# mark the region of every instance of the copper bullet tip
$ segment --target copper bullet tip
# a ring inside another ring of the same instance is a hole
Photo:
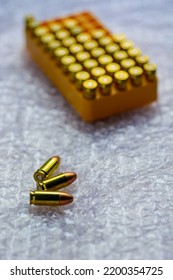
[[[65,205],[70,203],[73,202],[73,196],[71,194],[63,192],[59,193],[60,200],[59,205]]]
[[[68,184],[69,185],[76,180],[77,176],[78,175],[74,172],[67,172],[66,174],[65,172],[65,176]]]

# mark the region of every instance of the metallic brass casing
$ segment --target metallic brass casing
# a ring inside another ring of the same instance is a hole
[[[114,74],[115,84],[116,82],[116,87],[120,90],[125,90],[127,86],[127,83],[129,78],[129,74],[125,71],[123,70],[121,70],[117,72]]]
[[[96,67],[91,70],[91,74],[93,78],[93,79],[97,80],[98,78],[99,77],[103,75],[105,75],[106,72],[104,68],[100,67]]]
[[[84,98],[89,99],[94,99],[96,94],[96,90],[98,85],[96,81],[92,79],[88,79],[90,80],[87,80],[83,82],[83,86],[84,94],[83,93]]]
[[[90,34],[86,32],[81,32],[83,33],[78,34],[76,38],[78,42],[78,43],[83,44],[87,41],[91,39],[91,38]]]
[[[76,43],[72,45],[69,47],[69,49],[71,54],[74,55],[75,55],[79,52],[83,51],[84,49],[83,45],[81,44]]]
[[[58,40],[50,40],[52,41],[48,42],[47,46],[46,46],[48,51],[51,53],[53,53],[57,48],[61,47],[61,42]]]
[[[108,54],[112,55],[112,54],[120,49],[119,45],[115,43],[111,43],[107,45],[106,45],[105,49]]]
[[[107,64],[105,68],[107,73],[111,76],[113,77],[115,72],[119,71],[120,69],[120,65],[114,62]]]
[[[59,40],[63,40],[65,38],[70,36],[70,34],[68,30],[64,29],[61,29],[55,33],[55,37]]]
[[[120,51],[116,51],[113,55],[114,58],[117,63],[120,63],[120,61],[127,58],[128,56],[127,52],[123,50],[118,50]]]
[[[75,79],[76,72],[77,73],[81,71],[82,71],[83,68],[81,64],[77,63],[73,63],[68,66],[68,71],[70,78],[71,81],[74,81]]]
[[[92,57],[95,59],[96,59],[102,55],[106,53],[105,52],[104,48],[98,47],[99,48],[94,48],[91,52]]]
[[[40,37],[45,34],[49,32],[49,29],[45,26],[39,26],[35,28],[34,31],[34,35],[39,38]]]
[[[100,46],[104,47],[109,44],[113,42],[113,41],[112,37],[108,36],[104,36],[100,38],[99,41]]]
[[[95,40],[88,40],[90,41],[86,41],[84,44],[84,48],[88,51],[90,51],[95,48],[98,47],[98,42]]]
[[[118,33],[120,34],[113,34],[112,38],[113,36],[113,40],[114,42],[119,44],[120,43],[124,40],[126,39],[126,35],[122,33]]]
[[[79,63],[83,63],[85,60],[90,58],[91,57],[89,52],[84,51],[80,51],[82,52],[78,52],[76,55],[76,58]]]
[[[50,158],[34,173],[34,180],[39,183],[43,181],[51,175],[55,170],[56,169],[57,169],[60,163],[60,157],[58,156],[54,156]]]
[[[71,55],[65,55],[67,56],[63,56],[61,59],[60,63],[65,73],[69,72],[68,71],[68,69],[69,65],[75,63],[76,61],[75,57]]]
[[[156,71],[157,67],[156,64],[152,63],[146,63],[148,64],[144,64],[143,69],[144,67],[144,70],[147,80],[152,81],[155,79],[156,75]]]
[[[98,62],[94,59],[90,58],[92,59],[88,59],[83,62],[83,65],[86,70],[89,71],[93,68],[98,66]]]
[[[100,66],[104,67],[108,64],[113,62],[113,57],[111,55],[105,54],[103,55],[98,58],[98,63],[99,61]]]
[[[132,59],[131,58],[127,58],[127,59],[122,60],[120,63],[123,70],[128,71],[131,67],[135,66],[135,61]]]
[[[69,194],[64,192],[48,191],[41,191],[35,190],[37,191],[31,191],[30,194],[30,204],[37,205],[57,206],[65,205],[71,203],[73,200],[73,196]]]
[[[96,29],[92,30],[91,34],[93,39],[98,40],[106,34],[106,33],[105,29],[97,28],[99,29]]]
[[[146,55],[141,55],[136,57],[136,61],[138,66],[143,67],[143,65],[149,62],[149,57]]]
[[[55,33],[61,29],[62,29],[62,24],[57,22],[53,22],[49,24],[49,30],[53,33]]]
[[[130,58],[136,58],[136,57],[141,55],[142,51],[138,48],[131,48],[127,50],[127,52]]]
[[[85,71],[80,71],[82,72],[79,72],[75,75],[76,85],[79,90],[82,90],[83,88],[83,82],[89,79],[90,79],[90,75],[89,72]]]
[[[83,32],[83,28],[80,26],[75,26],[71,28],[70,27],[70,31],[71,35],[75,37],[79,34]]]
[[[42,190],[46,191],[48,190],[55,191],[65,187],[71,184],[77,177],[76,173],[72,172],[66,172],[68,173],[63,173],[46,180],[45,180],[37,185],[37,190]]]
[[[135,86],[137,86],[141,85],[142,80],[143,70],[142,68],[138,66],[135,66],[129,69],[129,74],[131,78],[132,82]]]
[[[55,39],[54,35],[50,33],[47,33],[45,34],[40,37],[39,37],[42,44],[46,46],[47,46],[47,44],[51,41]]]
[[[134,42],[130,40],[123,40],[120,44],[120,46],[122,49],[128,51],[126,50],[130,49],[134,47]]]
[[[69,52],[67,48],[63,47],[61,47],[57,48],[54,52],[54,57],[57,63],[60,64],[60,61],[62,57],[69,54]]]
[[[100,76],[98,79],[99,89],[100,87],[100,93],[103,95],[109,95],[111,92],[111,86],[113,82],[113,80],[111,76],[107,75],[102,75],[104,76]]]
[[[67,37],[62,40],[62,44],[63,46],[68,48],[69,47],[73,44],[77,43],[76,42],[75,38],[73,37]]]
[[[70,18],[68,19],[63,20],[63,25],[67,28],[69,29],[74,27],[78,25],[78,21],[76,19]]]

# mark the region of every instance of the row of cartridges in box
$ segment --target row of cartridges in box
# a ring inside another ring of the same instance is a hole
[[[69,75],[70,79],[83,94],[84,98],[89,99],[94,99],[97,93],[102,96],[111,94],[117,90],[125,90],[132,86],[141,86],[145,79],[150,82],[154,81],[156,74],[156,65],[153,63],[149,63],[149,58],[147,55],[143,55],[140,49],[135,47],[133,42],[127,39],[124,34],[109,35],[104,28],[90,30],[89,32],[84,30],[82,26],[78,24],[77,20],[73,19],[67,19],[63,22],[52,22],[45,24],[38,24],[33,17],[26,17],[26,27],[33,36],[44,49],[50,57],[54,60],[58,67],[61,67],[65,74]]]
[[[59,192],[58,190],[67,186],[71,184],[77,177],[76,173],[72,172],[70,172],[62,173],[56,176],[52,177],[51,176],[53,173],[58,167],[60,163],[60,157],[58,156],[53,156],[44,163],[34,174],[34,178],[37,183],[37,190],[33,191],[30,191],[30,204],[39,205],[59,206],[71,203],[73,201],[73,197],[71,194],[64,192]]]

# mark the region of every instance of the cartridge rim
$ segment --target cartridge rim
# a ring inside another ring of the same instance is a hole
[[[113,34],[113,38],[114,42],[119,43],[126,39],[126,35],[123,33],[115,33],[117,34]]]
[[[127,50],[134,47],[134,42],[131,40],[124,40],[120,43],[120,47],[125,50]]]
[[[149,56],[145,55],[140,55],[136,57],[136,61],[139,66],[143,66],[145,64],[149,62]]]
[[[94,76],[92,77],[96,79],[101,76],[105,75],[106,72],[104,68],[100,67],[96,67],[92,69],[91,70],[91,75]]]
[[[141,52],[140,48],[134,48],[136,47],[132,48],[131,48],[127,50],[128,55],[132,58],[134,58],[140,55],[141,55],[142,51]]]
[[[128,57],[127,52],[123,50],[118,50],[120,51],[116,51],[113,55],[113,56],[115,59],[115,60],[119,62],[120,61],[127,58]]]
[[[79,52],[76,54],[76,58],[80,63],[81,61],[81,63],[87,59],[89,59],[91,57],[89,52],[83,51]]]
[[[44,35],[40,36],[40,40],[42,44],[46,45],[51,41],[55,39],[54,35],[51,33],[45,33]]]
[[[61,46],[61,42],[58,40],[53,40],[49,42],[48,41],[47,48],[49,51],[53,51],[60,47]]]
[[[127,81],[129,77],[129,75],[126,71],[122,70],[118,71],[114,74],[114,76],[115,80],[118,81]]]
[[[63,69],[67,69],[70,64],[75,63],[76,60],[74,56],[70,55],[66,55],[62,57],[61,60],[61,65],[65,68]]]
[[[104,87],[112,84],[113,80],[111,76],[107,75],[103,75],[98,78],[98,82],[99,86],[103,87],[104,89]]]
[[[129,58],[125,59],[123,59],[120,63],[122,68],[125,70],[127,70],[134,66],[135,66],[135,61],[133,59]]]
[[[35,181],[41,183],[43,180],[44,182],[44,180],[47,176],[47,174],[42,170],[38,170],[34,173],[34,177]]]
[[[63,47],[61,47],[57,48],[54,52],[54,54],[55,58],[59,60],[60,59],[64,56],[69,54],[69,52],[67,48]]]
[[[93,68],[98,66],[98,62],[94,59],[90,58],[90,59],[85,60],[83,64],[86,69],[91,70]]]
[[[143,67],[145,71],[150,72],[156,71],[157,67],[158,66],[154,63],[146,63],[146,65],[145,63]]]
[[[94,48],[98,47],[98,42],[96,40],[92,39],[93,40],[86,41],[84,44],[84,48],[88,51],[90,51]]]
[[[80,26],[75,26],[71,28],[70,27],[70,31],[71,35],[76,36],[81,33],[83,32],[83,28]]]
[[[91,31],[91,35],[93,39],[97,40],[102,37],[106,34],[106,30],[101,28],[96,28],[98,29],[95,29]]]
[[[73,37],[67,37],[62,40],[62,45],[65,47],[70,47],[71,45],[76,43],[76,39]]]
[[[72,45],[69,47],[70,52],[75,55],[79,52],[83,51],[84,49],[83,45],[79,44],[80,43],[76,43]]]
[[[55,33],[61,29],[62,29],[62,24],[55,22],[53,22],[48,25],[49,26],[49,30],[53,33]]]
[[[70,78],[72,81],[76,79],[75,78],[76,73],[81,72],[83,68],[81,64],[77,63],[73,63],[68,66],[68,71],[70,75]]]
[[[81,32],[83,33],[78,34],[76,38],[79,43],[83,44],[87,41],[91,39],[91,38],[90,34],[86,32]]]
[[[83,93],[84,98],[89,99],[94,99],[96,94],[96,90],[98,86],[98,84],[95,80],[91,79],[89,79],[83,82],[83,86],[84,94]]]
[[[48,29],[46,26],[39,26],[34,29],[34,34],[36,37],[40,37],[45,34],[48,33],[49,30]]]
[[[63,25],[67,28],[69,29],[75,27],[77,24],[78,26],[78,20],[73,18],[69,19],[71,18],[67,19],[64,19],[63,21]]]
[[[106,70],[110,75],[114,75],[115,72],[119,71],[121,67],[120,66],[118,63],[113,62],[108,64],[107,64],[105,68],[106,68]]]
[[[113,62],[113,60],[112,56],[108,55],[109,54],[105,54],[101,56],[98,58],[98,60],[99,64],[103,66],[103,67],[107,65],[108,64]]]
[[[119,45],[115,43],[111,43],[107,45],[106,44],[106,48],[105,46],[106,51],[108,54],[112,54],[120,49]]]
[[[77,73],[76,74],[75,76],[76,80],[77,80],[82,82],[89,79],[90,78],[90,74],[86,71],[81,71]]]
[[[129,70],[129,73],[131,77],[137,77],[142,75],[143,73],[143,69],[142,68],[138,66],[133,66],[135,67],[131,67]]]
[[[95,49],[91,50],[91,55],[95,58],[97,58],[102,55],[105,54],[105,50],[103,48],[99,47],[97,48],[93,48]]]
[[[70,32],[68,30],[64,29],[62,29],[58,30],[55,34],[55,37],[59,40],[63,40],[65,38],[70,36]]]
[[[101,37],[99,40],[99,42],[100,46],[104,47],[109,44],[113,42],[113,40],[111,36],[103,36],[105,37]]]

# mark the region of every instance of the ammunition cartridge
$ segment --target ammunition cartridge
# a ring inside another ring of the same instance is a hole
[[[57,48],[61,47],[61,42],[58,40],[50,40],[52,41],[48,42],[47,46],[46,46],[48,51],[51,53],[53,53]]]
[[[106,46],[105,48],[107,53],[111,55],[115,52],[119,50],[120,48],[118,44],[114,43],[111,43],[107,45]]]
[[[131,67],[135,66],[135,61],[132,59],[131,58],[127,58],[127,59],[122,60],[120,63],[123,70],[128,71]]]
[[[69,72],[68,71],[68,69],[69,65],[75,63],[76,61],[75,57],[71,55],[65,55],[67,56],[63,56],[61,59],[60,63],[65,73]]]
[[[84,94],[83,93],[84,98],[89,99],[94,99],[96,94],[96,89],[97,91],[98,84],[95,80],[91,79],[90,79],[88,80],[87,80],[83,82],[83,86]]]
[[[141,55],[136,57],[136,61],[138,66],[143,67],[143,65],[149,62],[149,57],[146,55]]]
[[[70,31],[71,35],[75,37],[79,34],[83,32],[83,28],[80,26],[75,26],[71,28],[70,27]]]
[[[63,20],[63,24],[65,27],[69,29],[74,27],[78,25],[78,21],[75,19],[70,18],[72,19],[67,19]]]
[[[50,158],[34,173],[34,180],[39,183],[43,181],[49,177],[58,167],[60,163],[60,157],[58,156],[54,156]]]
[[[78,42],[78,43],[83,44],[87,41],[91,39],[91,38],[90,34],[86,32],[81,32],[83,33],[78,34],[76,38]]]
[[[125,90],[127,86],[127,83],[129,78],[129,74],[125,71],[123,70],[121,70],[119,71],[114,74],[115,84],[117,88],[117,89],[121,90]]]
[[[46,45],[51,41],[55,39],[54,35],[50,33],[47,33],[45,34],[40,37],[39,37],[41,42],[44,46],[48,46]]]
[[[129,40],[123,40],[120,44],[120,46],[122,49],[127,51],[129,49],[134,47],[134,45],[133,41]]]
[[[106,72],[104,68],[100,67],[96,67],[92,69],[91,70],[91,74],[93,79],[97,80],[98,78],[99,77],[103,75],[105,75]]]
[[[99,40],[99,42],[100,46],[104,47],[109,44],[113,42],[113,41],[112,37],[108,36],[103,36],[105,37],[101,37]]]
[[[76,42],[75,38],[73,37],[67,37],[62,40],[62,44],[63,46],[68,48],[69,47],[73,44],[77,43]]]
[[[49,30],[48,29],[46,26],[39,26],[35,28],[34,31],[34,35],[38,38],[47,33],[48,33]]]
[[[84,48],[88,51],[90,51],[95,48],[98,47],[98,44],[96,40],[88,40],[90,41],[86,41],[84,44]]]
[[[128,49],[127,52],[130,58],[136,58],[136,57],[141,55],[142,52],[141,51],[139,48],[130,48],[132,49]]]
[[[104,67],[108,64],[113,62],[113,59],[111,55],[105,54],[101,56],[98,58],[98,61],[101,67]]]
[[[69,54],[69,52],[67,48],[63,47],[61,47],[57,48],[54,52],[54,57],[57,63],[60,64],[60,61],[62,57]]]
[[[77,43],[72,45],[69,47],[69,49],[71,54],[74,55],[75,55],[79,52],[83,51],[84,49],[83,45]]]
[[[91,50],[91,54],[94,59],[96,59],[102,55],[105,54],[105,50],[103,48],[97,47],[99,48],[93,48],[95,49]]]
[[[76,173],[72,172],[68,172],[66,173],[62,173],[49,179],[45,180],[37,185],[37,190],[51,191],[55,191],[65,187],[71,184],[77,177]]]
[[[31,204],[36,205],[40,205],[55,206],[59,206],[68,204],[72,202],[73,200],[73,196],[69,194],[64,192],[48,191],[41,191],[35,190],[37,191],[31,191],[30,194],[30,206]]]
[[[143,65],[144,70],[147,80],[152,81],[155,79],[156,75],[156,68],[157,68],[156,64],[152,63],[146,63],[148,64],[144,64],[144,67]]]
[[[61,29],[55,33],[55,37],[59,40],[63,40],[65,38],[70,36],[70,34],[68,30],[64,29]]]
[[[83,88],[83,82],[89,79],[90,79],[90,74],[86,71],[83,71],[79,72],[75,75],[76,85],[79,90],[82,90]]]
[[[120,61],[127,58],[128,56],[127,52],[123,50],[118,50],[120,51],[116,51],[113,55],[114,58],[117,63],[120,63]]]
[[[78,62],[82,64],[85,60],[90,58],[90,53],[85,51],[80,51],[82,52],[78,52],[76,55],[76,58]]]
[[[50,23],[49,26],[49,30],[53,33],[55,33],[61,29],[62,29],[62,24],[54,22],[52,23]]]
[[[83,68],[81,64],[77,63],[73,63],[68,66],[68,71],[70,78],[71,81],[74,81],[75,79],[76,72],[77,73],[81,71],[82,71]]]
[[[141,85],[142,80],[143,70],[142,68],[138,66],[135,66],[129,69],[129,74],[131,78],[132,82],[135,86],[137,86]]]
[[[98,40],[106,34],[106,31],[104,29],[98,28],[99,29],[94,29],[91,33],[93,39]]]
[[[120,65],[117,63],[113,62],[108,64],[107,64],[105,68],[107,73],[108,74],[113,77],[115,72],[119,71],[120,69]]]
[[[111,91],[111,87],[113,80],[111,76],[107,75],[103,75],[104,76],[100,76],[98,79],[99,89],[100,87],[100,93],[103,95],[109,95]]]
[[[113,36],[113,41],[118,44],[122,42],[122,41],[126,39],[126,35],[122,33],[118,33],[120,34],[113,34],[112,38]]]
[[[93,68],[98,66],[98,62],[94,59],[88,59],[84,61],[83,64],[84,68],[88,71],[89,71]]]

